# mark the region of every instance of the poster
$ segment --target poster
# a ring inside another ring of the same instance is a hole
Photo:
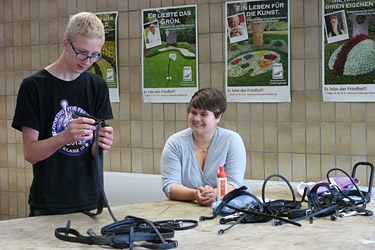
[[[322,39],[323,37],[322,48],[323,59],[322,68],[322,88],[323,100],[329,102],[375,102],[375,43],[373,39],[375,32],[375,0],[323,0]]]
[[[103,58],[91,66],[88,71],[95,73],[103,77],[106,81],[108,85],[110,97],[110,102],[119,102],[118,77],[117,54],[117,20],[118,12],[108,12],[104,13],[95,13],[102,22],[104,26],[105,32],[105,42],[103,46],[101,51]]]
[[[197,28],[196,5],[181,6],[153,9],[143,9],[142,14],[142,80],[143,102],[164,103],[189,102],[192,96],[198,89],[198,58],[197,53],[198,49],[197,38]]]
[[[225,32],[226,42],[226,68],[225,72],[226,86],[226,93],[228,102],[290,102],[290,67],[289,0],[255,0],[251,1],[246,1],[226,2],[225,9],[225,22],[226,28]]]

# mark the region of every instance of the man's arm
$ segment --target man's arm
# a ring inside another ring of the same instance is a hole
[[[39,135],[39,131],[28,127],[22,126],[23,148],[25,160],[33,164],[34,164],[47,158],[57,151],[61,147],[66,144],[75,142],[79,140],[89,140],[92,138],[95,128],[93,119],[85,118],[80,118],[72,120],[64,131],[55,136],[42,140],[38,140]]]

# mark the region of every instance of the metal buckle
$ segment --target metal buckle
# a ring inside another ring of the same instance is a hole
[[[339,213],[339,216],[342,217],[347,217],[356,215],[359,213],[356,211],[351,211],[349,212],[343,212]]]
[[[274,219],[271,220],[271,225],[273,226],[277,226],[282,225],[282,221]]]
[[[312,209],[307,209],[305,212],[306,217],[307,216],[313,213]]]
[[[236,219],[240,216],[238,212],[236,212],[236,213],[224,216],[223,218],[226,219]]]
[[[173,222],[175,227],[179,227],[179,228],[183,227],[183,221],[174,219]]]

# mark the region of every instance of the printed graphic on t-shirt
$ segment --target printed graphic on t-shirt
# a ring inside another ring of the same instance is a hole
[[[80,107],[73,106],[69,106],[67,100],[63,99],[60,103],[62,109],[56,114],[52,126],[52,136],[55,136],[65,130],[69,123],[73,119],[71,114],[75,111],[85,114],[89,114]],[[67,144],[60,148],[59,151],[64,154],[72,156],[77,156],[85,152],[91,145],[93,141],[93,137],[92,139],[87,141],[85,140],[79,141],[69,144]]]

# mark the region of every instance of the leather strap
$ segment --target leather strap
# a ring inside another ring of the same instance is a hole
[[[374,173],[375,169],[373,164],[369,162],[358,162],[353,166],[352,175],[351,177],[354,178],[356,177],[356,171],[359,166],[366,166],[370,168],[370,173],[368,187],[368,191],[363,191],[356,188],[356,191],[354,191],[354,194],[349,190],[350,191],[347,191],[349,195],[356,195],[359,196],[357,192],[361,192],[364,196],[367,204],[368,203],[369,203],[371,199],[372,195],[372,190],[374,177]]]
[[[304,199],[304,196],[301,201],[296,201],[296,198],[294,190],[292,186],[288,180],[283,176],[279,174],[274,174],[269,176],[268,176],[263,183],[262,188],[262,197],[263,203],[268,214],[271,214],[283,217],[287,217],[288,216],[288,212],[292,209],[297,209],[301,208],[301,204]],[[266,202],[266,185],[269,180],[274,177],[277,177],[282,179],[287,185],[290,191],[292,196],[292,200],[279,199]]]
[[[227,202],[228,203],[236,197],[244,195],[252,197],[257,203],[258,208],[260,212],[263,212],[263,205],[261,201],[254,195],[246,191],[247,187],[246,186],[242,186],[236,189],[235,189],[228,193],[224,196],[222,201],[213,212],[213,215],[211,216],[202,216],[200,217],[200,221],[210,220],[216,218],[220,213],[224,206],[227,206]]]
[[[172,220],[168,220],[158,221],[154,222],[155,225],[163,228],[165,227],[170,228],[176,231],[179,231],[186,230],[194,228],[198,226],[198,221],[194,220],[187,220],[176,219]],[[186,226],[183,225],[186,224],[190,224]]]
[[[102,213],[104,206],[106,206],[110,214],[114,221],[118,221],[113,214],[107,200],[104,189],[103,166],[103,149],[98,146],[99,134],[99,129],[102,127],[108,126],[103,119],[99,119],[93,116],[75,111],[73,114],[73,118],[78,118],[83,117],[92,119],[95,121],[94,125],[96,126],[94,144],[95,149],[96,153],[95,163],[96,167],[96,173],[94,176],[97,187],[98,193],[97,209],[95,213],[87,210],[83,210],[82,212],[91,217],[93,217]]]
[[[318,183],[311,189],[308,195],[308,209],[297,209],[290,211],[288,218],[294,221],[309,219],[311,224],[313,217],[331,216],[331,220],[336,220],[340,213],[346,213],[354,211],[357,214],[368,216],[373,215],[372,211],[365,209],[366,205],[370,200],[366,198],[366,193],[364,194],[358,187],[354,181],[356,167],[355,166],[352,177],[342,169],[334,168],[327,172],[327,178],[330,183]],[[336,185],[331,183],[329,176],[332,171],[339,171],[345,174],[351,181],[355,189],[348,192],[344,192]],[[327,190],[324,194],[320,195],[317,194],[318,189],[323,187]],[[359,201],[350,196],[357,196],[361,198]],[[372,180],[370,180],[370,185],[372,185]],[[281,221],[279,224],[283,224]],[[371,190],[372,186],[369,187]]]
[[[115,222],[104,227],[101,230],[102,235],[98,235],[91,229],[87,231],[88,236],[81,235],[77,230],[70,228],[70,221],[68,221],[66,227],[58,228],[55,231],[55,237],[64,241],[94,245],[109,246],[113,248],[121,248],[119,249],[127,248],[132,249],[135,247],[142,247],[150,249],[169,249],[177,247],[178,243],[179,242],[169,239],[174,237],[174,230],[168,226],[162,227],[150,221],[140,218],[129,216],[127,216],[124,220]],[[138,244],[134,243],[138,241],[145,242]]]
[[[98,146],[99,132],[100,127],[104,126],[105,123],[104,120],[100,120],[96,119],[95,143],[96,157],[95,161],[96,163],[96,174],[94,175],[96,183],[98,188],[97,188],[99,192],[98,194],[97,209],[95,213],[85,210],[82,212],[91,217],[101,214],[103,210],[104,204],[104,197],[105,195],[103,182],[104,184],[103,173],[103,152],[102,148]]]
[[[101,228],[101,235],[97,235],[91,228],[87,232],[88,236],[81,235],[77,230],[70,228],[71,222],[68,220],[66,227],[55,228],[55,237],[65,241],[94,245],[109,246],[115,248],[127,248],[132,249],[135,247],[142,247],[150,249],[169,249],[177,247],[178,242],[170,239],[174,237],[174,230],[185,230],[193,228],[197,226],[199,222],[192,220],[177,220],[169,221],[167,220],[155,222],[140,218],[131,216],[127,216],[124,220],[118,221],[113,214],[111,210],[105,195],[103,181],[103,150],[98,146],[99,132],[100,127],[107,126],[104,121],[88,115],[75,112],[73,115],[74,118],[83,117],[87,117],[95,120],[96,129],[95,136],[96,164],[97,167],[95,176],[98,189],[98,202],[97,211],[93,213],[89,211],[82,211],[87,215],[92,216],[99,215],[102,211],[105,204],[114,221],[115,222]],[[135,244],[136,241],[143,241],[147,243]],[[183,222],[192,224],[187,226],[183,226]]]
[[[238,212],[233,215],[229,215],[221,219],[219,223],[223,224],[230,222],[235,221],[231,226],[225,229],[222,229],[217,233],[222,234],[238,223],[244,223],[265,222],[273,219],[273,225],[280,225],[288,223],[298,226],[302,226],[297,221],[309,219],[311,224],[314,217],[331,216],[331,220],[335,220],[339,217],[340,213],[355,212],[362,215],[369,216],[373,215],[372,211],[365,209],[366,205],[370,200],[369,194],[371,195],[374,168],[372,164],[360,162],[356,164],[353,170],[352,178],[343,169],[334,168],[327,172],[327,178],[329,181],[329,175],[332,171],[339,170],[349,177],[356,191],[344,192],[336,185],[329,183],[319,183],[310,190],[305,188],[301,201],[296,201],[293,188],[284,176],[276,174],[272,175],[265,179],[262,188],[262,203],[255,196],[244,191],[247,188],[244,186],[234,190],[225,195],[222,201],[213,212],[213,217],[200,216],[200,220],[214,219],[220,212],[224,205]],[[292,194],[292,200],[277,200],[265,202],[265,195],[266,183],[273,177],[278,177],[284,180],[288,186]],[[365,165],[371,167],[369,190],[367,193],[360,190],[353,180],[357,165]],[[237,208],[229,205],[228,202],[241,195],[248,195],[252,197],[257,201],[257,205],[244,209]],[[326,194],[318,195],[317,189],[324,186],[327,190]],[[303,200],[308,196],[308,208],[301,209]],[[360,200],[351,198],[352,195],[360,197]],[[288,219],[285,218],[287,215]]]

